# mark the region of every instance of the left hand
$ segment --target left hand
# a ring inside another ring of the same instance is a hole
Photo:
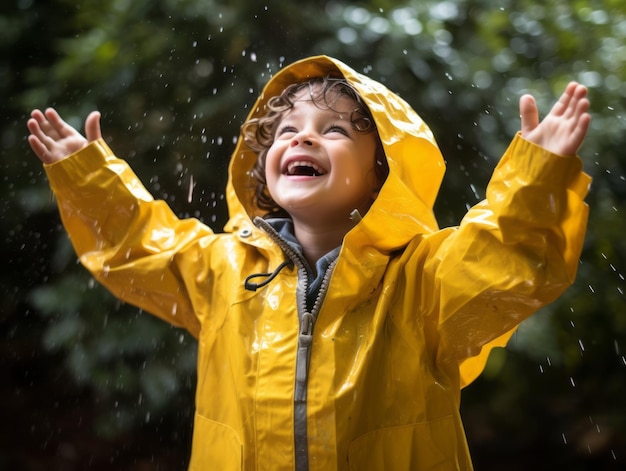
[[[100,113],[96,111],[90,113],[86,120],[85,126],[86,138],[70,125],[63,120],[55,109],[49,108],[43,112],[37,109],[32,111],[31,118],[26,122],[29,132],[28,141],[33,151],[44,164],[51,164],[57,162],[82,149],[89,143],[102,137],[100,122]]]
[[[538,109],[534,98],[530,94],[523,95],[520,99],[521,131],[523,138],[540,146],[552,153],[565,156],[575,155],[583,143],[586,134],[591,120],[588,110],[590,105],[587,96],[587,88],[575,82],[571,82],[545,118],[540,122]]]

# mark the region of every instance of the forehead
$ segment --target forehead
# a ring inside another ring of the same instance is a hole
[[[338,91],[330,90],[323,94],[320,86],[313,86],[311,87],[306,87],[295,94],[292,100],[293,106],[284,113],[283,117],[290,115],[296,115],[312,113],[319,113],[332,115],[336,116],[338,114],[344,117],[348,117],[359,107],[357,102],[351,97]]]

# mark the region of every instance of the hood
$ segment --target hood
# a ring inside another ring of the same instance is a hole
[[[434,232],[439,228],[432,210],[445,170],[444,161],[430,129],[408,103],[381,84],[355,71],[340,61],[326,56],[317,56],[298,61],[280,70],[267,84],[246,119],[258,117],[263,114],[267,100],[273,96],[280,94],[285,87],[293,83],[327,75],[345,78],[356,88],[368,106],[376,123],[389,165],[389,175],[378,196],[368,212],[358,224],[360,230],[365,232],[370,243],[382,251],[391,251],[404,247],[415,235]],[[226,227],[226,231],[233,231],[255,217],[264,215],[254,204],[255,181],[250,174],[258,155],[245,144],[241,134],[230,163],[227,190],[227,200],[230,219]]]

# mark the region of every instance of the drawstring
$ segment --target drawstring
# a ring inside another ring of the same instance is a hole
[[[292,261],[288,259],[279,265],[273,272],[269,273],[262,273],[249,275],[245,280],[244,285],[245,290],[254,291],[258,289],[263,287],[271,282],[279,273],[282,269],[289,265],[292,265]],[[265,280],[257,283],[250,281],[255,278],[259,278],[260,277],[265,277]]]

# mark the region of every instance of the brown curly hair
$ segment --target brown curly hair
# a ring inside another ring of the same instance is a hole
[[[288,216],[287,212],[274,202],[267,189],[265,173],[265,165],[267,153],[274,141],[276,130],[284,114],[293,107],[297,95],[303,90],[308,88],[311,99],[317,107],[333,110],[333,104],[341,97],[351,98],[357,106],[352,112],[350,118],[351,125],[356,131],[364,133],[376,132],[375,171],[377,180],[380,189],[389,172],[387,160],[377,130],[372,114],[355,88],[344,78],[325,76],[298,83],[292,84],[285,88],[282,93],[269,99],[266,106],[267,111],[262,117],[250,119],[242,125],[242,133],[245,144],[259,155],[251,174],[257,181],[255,200],[258,207],[267,212],[266,216],[279,217]]]

